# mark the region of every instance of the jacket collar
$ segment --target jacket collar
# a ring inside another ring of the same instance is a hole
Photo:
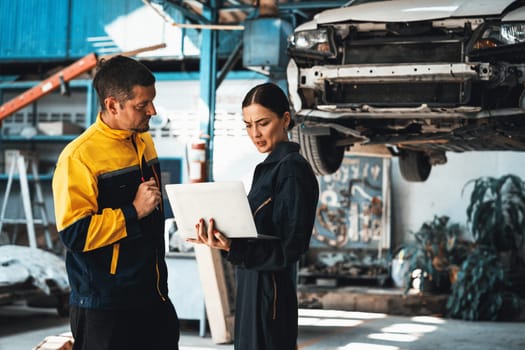
[[[97,116],[95,123],[96,128],[109,137],[116,139],[130,139],[135,133],[135,132],[127,130],[122,130],[114,129],[110,128],[107,124],[104,123],[101,117],[101,116],[100,112]]]
[[[279,162],[283,158],[288,154],[295,152],[299,152],[300,147],[298,143],[287,141],[283,141],[276,145],[275,149],[273,150],[263,162],[263,164],[267,164]]]

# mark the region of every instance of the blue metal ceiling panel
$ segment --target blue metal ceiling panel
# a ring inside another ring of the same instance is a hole
[[[16,1],[0,1],[0,59],[6,60],[45,59],[67,56],[68,16],[69,1],[35,0],[18,0]]]
[[[91,52],[102,54],[115,52],[119,50],[114,41],[107,33],[107,27],[112,23],[131,14],[139,8],[144,7],[143,3],[138,0],[121,0],[117,1],[97,0],[86,1],[82,0],[19,0],[13,1],[1,0],[0,5],[0,61],[10,61],[59,60],[67,58],[79,58]],[[120,32],[121,36],[126,40],[134,40],[129,34],[126,39],[126,32]]]

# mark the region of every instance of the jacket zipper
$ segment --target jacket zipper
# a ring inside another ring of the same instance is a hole
[[[277,316],[277,285],[275,277],[275,273],[272,273],[272,278],[274,295],[273,306],[273,312],[272,319],[275,320],[276,320]]]
[[[158,263],[158,255],[156,251],[156,261],[155,265],[157,281],[156,285],[157,291],[162,301],[166,301],[166,300],[160,289],[160,273]]]
[[[272,198],[270,197],[267,199],[254,211],[253,216],[255,217],[256,215],[261,209],[272,201]]]
[[[151,169],[155,178],[156,183],[159,188],[160,186],[160,180],[158,175],[156,171],[154,166],[152,166]],[[160,200],[159,206],[161,210],[162,213],[163,211],[163,200]],[[162,196],[161,198],[162,199]]]

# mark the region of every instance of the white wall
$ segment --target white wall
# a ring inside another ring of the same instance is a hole
[[[255,165],[266,156],[259,154],[247,135],[242,121],[241,104],[244,95],[254,86],[265,81],[261,79],[226,79],[217,90],[216,108],[217,118],[215,122],[215,136],[213,142],[214,156],[213,161],[213,181],[219,181],[242,180],[247,190],[249,190]],[[203,117],[207,121],[208,113],[200,98],[199,81],[195,80],[181,80],[179,81],[160,81],[156,83],[157,91],[155,103],[158,114],[166,116],[170,121],[170,132],[176,133],[177,137],[157,137],[161,130],[152,130],[159,157],[168,158],[176,157],[183,159],[183,168],[182,181],[187,183],[188,179],[186,164],[186,146],[199,135],[200,121]]]
[[[407,182],[401,176],[398,165],[398,160],[394,157],[391,170],[392,180],[391,184],[392,196],[392,247],[394,248],[406,239],[412,238],[408,232],[418,230],[423,222],[430,220],[436,215],[446,215],[450,217],[451,222],[455,222],[465,226],[467,222],[466,211],[469,202],[472,186],[465,186],[468,181],[483,176],[497,177],[512,173],[525,180],[525,152],[469,152],[465,153],[447,153],[448,163],[433,167],[428,180],[421,183]]]

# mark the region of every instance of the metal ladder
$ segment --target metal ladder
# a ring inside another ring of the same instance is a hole
[[[53,246],[49,229],[49,221],[38,173],[38,157],[34,152],[17,151],[13,156],[9,170],[7,183],[0,214],[0,233],[4,224],[26,224],[29,243],[29,247],[38,248],[36,238],[35,225],[40,224],[43,226],[47,248],[51,250]],[[24,208],[25,218],[6,218],[5,214],[12,185],[17,174],[20,184],[20,193]],[[35,188],[36,201],[32,203],[40,210],[40,219],[34,219],[29,186],[29,181],[27,172],[28,168],[31,172],[32,178]]]

